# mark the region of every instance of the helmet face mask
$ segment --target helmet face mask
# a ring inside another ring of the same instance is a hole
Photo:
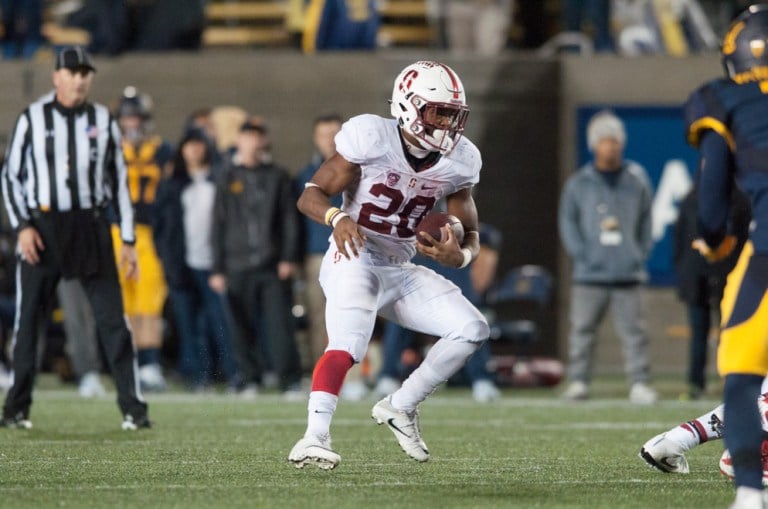
[[[124,90],[119,100],[116,115],[119,118],[125,116],[135,116],[148,121],[151,117],[152,102],[150,97],[146,94],[139,92],[134,86],[127,86]]]
[[[147,94],[141,93],[133,86],[128,86],[124,90],[119,100],[115,113],[115,115],[121,128],[123,138],[133,143],[137,143],[145,137],[147,133],[152,131],[151,113],[152,103],[151,99]]]
[[[395,80],[391,104],[391,112],[403,130],[418,142],[421,147],[432,152],[438,151],[445,155],[451,151],[462,135],[469,111],[466,103],[463,85],[454,71],[444,64],[428,61],[420,61],[405,68]]]
[[[721,49],[722,62],[727,77],[738,83],[753,81],[760,81],[768,79],[768,4],[757,4],[751,6],[735,19],[725,35]]]
[[[462,135],[469,111],[467,107],[443,103],[426,102],[414,95],[415,103],[425,102],[425,105],[418,109],[419,114],[416,119],[411,125],[411,132],[420,142],[424,148],[434,151],[449,152]]]

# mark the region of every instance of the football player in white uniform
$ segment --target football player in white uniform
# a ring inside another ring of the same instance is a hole
[[[639,454],[640,458],[649,465],[663,472],[688,474],[690,470],[685,453],[697,446],[710,441],[722,439],[725,427],[724,414],[724,405],[720,404],[712,410],[695,419],[682,423],[648,440],[642,447]],[[760,419],[764,435],[768,433],[768,376],[762,381],[761,394],[757,400]],[[719,461],[720,472],[729,478],[734,479],[734,472],[730,454],[726,448]],[[761,457],[763,473],[763,484],[768,485],[768,440],[764,438],[761,449]]]
[[[372,417],[380,424],[388,424],[405,453],[421,463],[429,459],[429,452],[420,435],[418,405],[461,367],[489,335],[489,326],[481,313],[462,295],[457,286],[428,269],[410,262],[416,251],[447,266],[466,267],[479,252],[478,217],[471,190],[478,181],[482,158],[475,145],[462,136],[468,113],[463,85],[457,74],[445,64],[422,60],[406,67],[395,80],[391,104],[392,120],[373,115],[360,115],[347,121],[335,138],[337,153],[320,167],[299,197],[298,208],[311,219],[333,226],[332,240],[321,267],[320,281],[327,299],[326,310],[329,345],[315,366],[308,406],[308,425],[305,434],[290,451],[289,461],[298,468],[311,464],[330,470],[340,462],[340,456],[332,450],[329,430],[345,375],[352,365],[363,360],[378,314],[415,331],[440,337],[421,364],[397,391],[378,402],[372,409]],[[447,212],[459,218],[466,232],[461,245],[449,227],[443,227],[445,241],[426,236],[432,245],[416,243],[414,228],[442,196],[446,198]],[[329,197],[343,192],[342,210],[331,206]]]

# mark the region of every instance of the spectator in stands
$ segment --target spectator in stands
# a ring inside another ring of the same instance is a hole
[[[324,50],[370,50],[376,47],[380,19],[375,0],[310,0],[305,17],[305,26],[303,36],[302,45],[304,53],[313,53]]]
[[[114,0],[85,0],[81,8],[67,17],[67,25],[82,28],[91,34],[90,52],[116,55],[128,50],[148,51],[180,49],[196,49],[200,47],[206,21],[205,12],[205,1],[197,0],[177,0],[171,1],[148,0],[136,1]]]
[[[158,185],[170,167],[173,150],[171,145],[152,132],[151,115],[151,98],[130,86],[125,88],[116,113],[123,137],[123,148],[127,169],[128,188],[135,213],[136,246],[139,272],[141,276],[138,280],[129,280],[121,270],[120,276],[125,314],[130,322],[138,357],[139,379],[143,389],[149,391],[163,391],[167,386],[160,366],[160,350],[162,345],[163,331],[162,313],[167,295],[167,288],[161,264],[156,251],[152,234],[152,218],[154,202]],[[115,252],[119,254],[122,244],[116,225],[112,227],[115,246]]]
[[[624,0],[613,2],[612,25],[617,35],[617,46],[621,54],[631,56],[655,53],[664,53],[676,56],[684,56],[688,53],[713,50],[719,47],[719,42],[703,9],[697,0],[679,0],[673,7],[669,2],[631,1]]]
[[[211,289],[208,283],[213,263],[212,226],[215,189],[210,162],[214,151],[212,143],[202,130],[193,128],[187,131],[179,143],[174,161],[172,176],[160,183],[153,213],[153,234],[158,254],[162,262],[179,335],[179,372],[193,391],[204,390],[219,378],[225,380],[231,388],[237,388],[240,382],[234,357],[230,326],[223,297]]]
[[[301,367],[293,327],[291,283],[299,260],[299,238],[300,228],[291,179],[286,171],[273,163],[264,163],[264,151],[269,139],[263,125],[247,121],[240,127],[234,156],[224,164],[221,174],[217,177],[213,226],[214,264],[209,283],[212,289],[227,296],[234,323],[235,350],[248,392],[255,392],[262,379],[262,361],[256,338],[255,330],[263,331],[258,341],[268,341],[280,387],[288,398],[304,397],[300,387]]]
[[[135,32],[133,24],[136,18],[133,7],[123,0],[86,0],[81,7],[67,17],[66,25],[80,28],[89,32],[91,40],[88,50],[94,53],[101,53],[109,55],[117,55],[132,47],[131,34]]]
[[[514,10],[514,18],[522,28],[522,39],[519,43],[521,48],[526,49],[531,49],[540,47],[547,40],[547,29],[548,22],[546,14],[546,3],[538,1],[524,1],[516,3]]]
[[[608,52],[613,51],[614,47],[611,31],[611,0],[563,0],[564,25],[567,32],[575,33],[585,30],[585,20],[590,23],[595,52]]]
[[[198,0],[177,0],[171,1],[146,0],[134,3],[145,4],[145,15],[140,19],[134,49],[141,51],[164,51],[176,49],[190,50],[199,49],[202,41],[202,33],[206,23],[205,6],[206,1]]]
[[[505,48],[507,42],[512,14],[512,0],[447,0],[445,4],[446,14],[446,26],[448,47],[453,51],[460,53],[475,52],[481,55],[496,55]]]
[[[22,58],[29,59],[45,42],[42,32],[43,0],[1,0],[0,5],[2,25],[3,58],[8,59]]]

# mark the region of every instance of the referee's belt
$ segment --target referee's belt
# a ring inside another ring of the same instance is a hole
[[[54,215],[65,215],[77,212],[85,212],[89,211],[93,213],[93,217],[98,218],[102,216],[105,212],[105,207],[94,207],[89,209],[72,209],[63,211],[59,210],[41,209],[29,209],[30,217],[34,219],[39,219],[53,216]]]

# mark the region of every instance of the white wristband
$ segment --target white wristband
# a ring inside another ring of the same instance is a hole
[[[349,216],[347,213],[343,212],[339,212],[331,218],[331,225],[334,229],[335,228],[339,221],[344,218]]]
[[[463,255],[463,261],[459,267],[457,268],[464,268],[468,266],[472,260],[472,254],[469,248],[462,248],[461,251]]]

